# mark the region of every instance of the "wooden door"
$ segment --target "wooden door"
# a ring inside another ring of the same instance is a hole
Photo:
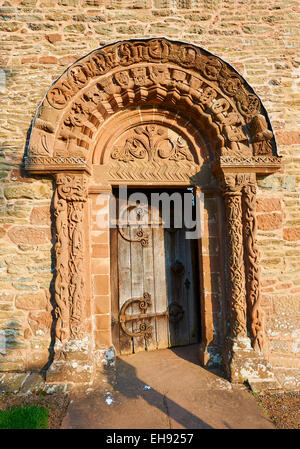
[[[171,226],[167,228],[161,223],[151,223],[151,216],[150,191],[146,192],[149,202],[134,208],[133,212],[138,214],[138,221],[122,227],[119,216],[117,222],[117,227],[111,229],[111,281],[112,303],[112,327],[113,343],[118,354],[128,354],[143,351],[196,343],[200,335],[200,325],[199,314],[200,304],[198,280],[197,241],[185,239],[185,228],[178,229]],[[148,221],[146,225],[141,217],[148,213]]]

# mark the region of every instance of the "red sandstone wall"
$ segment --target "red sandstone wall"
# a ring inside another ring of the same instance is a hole
[[[50,205],[52,194],[52,181],[22,177],[19,167],[22,162],[27,134],[33,116],[48,87],[67,66],[96,47],[124,38],[162,36],[188,41],[200,45],[233,65],[245,78],[260,96],[269,114],[278,143],[279,154],[283,156],[285,167],[281,172],[259,181],[258,206],[259,247],[261,252],[262,290],[266,332],[268,337],[266,353],[285,388],[300,388],[300,346],[300,214],[299,210],[300,156],[300,133],[298,123],[300,104],[300,83],[299,32],[300,6],[299,1],[270,0],[266,3],[259,0],[111,0],[37,0],[9,1],[0,1],[0,30],[1,36],[0,69],[1,86],[0,143],[1,147],[0,160],[0,328],[6,339],[7,355],[0,357],[0,371],[39,368],[47,361],[50,336],[51,308],[48,291],[53,279],[51,253]]]

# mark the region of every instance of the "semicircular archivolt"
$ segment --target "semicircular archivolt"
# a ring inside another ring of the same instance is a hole
[[[219,155],[248,156],[261,154],[276,155],[276,147],[272,132],[269,128],[268,119],[259,99],[241,76],[222,60],[198,47],[165,39],[151,39],[147,40],[124,41],[98,49],[73,64],[51,87],[36,116],[29,146],[29,156],[52,157],[77,157],[89,160],[92,147],[99,128],[108,118],[120,110],[146,104],[173,110],[190,117],[206,134],[215,144],[215,150]]]

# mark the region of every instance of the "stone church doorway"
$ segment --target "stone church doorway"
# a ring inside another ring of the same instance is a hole
[[[259,378],[269,375],[264,356],[264,321],[261,307],[259,253],[256,238],[256,178],[280,170],[281,164],[268,115],[258,96],[240,74],[226,62],[202,48],[194,45],[162,38],[150,38],[116,42],[93,51],[70,66],[50,87],[35,116],[25,158],[25,167],[32,175],[53,175],[55,183],[53,202],[55,225],[55,284],[53,293],[55,346],[54,361],[47,373],[47,380],[54,381],[87,382],[93,378],[96,369],[103,367],[106,352],[126,352],[191,343],[194,337],[199,340],[199,327],[194,320],[196,304],[201,303],[201,341],[199,354],[202,365],[222,363],[231,381],[243,381],[245,375]],[[196,283],[194,250],[186,247],[180,231],[137,225],[111,230],[108,225],[100,229],[97,222],[98,212],[111,217],[110,200],[114,187],[123,185],[133,188],[164,189],[193,189],[196,203],[203,194],[205,214],[203,223],[206,234],[198,238],[199,279]],[[184,300],[188,292],[192,303]],[[200,294],[193,290],[197,283]]]
[[[191,344],[198,342],[200,337],[200,322],[199,315],[200,305],[198,251],[197,240],[188,236],[192,229],[186,229],[184,217],[184,200],[190,203],[190,211],[195,218],[195,203],[192,192],[185,189],[175,190],[129,189],[129,198],[142,198],[138,201],[126,202],[126,207],[117,207],[119,214],[116,225],[110,232],[111,244],[111,290],[112,312],[112,337],[115,350],[119,354],[126,354]],[[118,206],[120,206],[120,199],[116,188],[114,193]],[[129,213],[129,218],[124,225],[124,212]]]

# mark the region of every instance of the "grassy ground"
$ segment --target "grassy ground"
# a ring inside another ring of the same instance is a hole
[[[4,410],[0,411],[0,429],[48,429],[48,421],[49,415],[48,408],[35,405],[29,405],[31,406],[19,407],[15,407],[9,410]]]
[[[2,426],[10,423],[11,426],[12,420],[16,422],[16,427],[9,427],[12,428],[19,429],[24,428],[39,429],[44,428],[55,429],[59,429],[66,412],[70,400],[68,394],[61,394],[43,395],[31,394],[27,396],[20,396],[12,394],[0,395],[0,429],[9,428]],[[10,413],[11,410],[16,408],[26,410]],[[25,424],[33,427],[18,427]],[[3,420],[1,425],[1,415]],[[39,426],[43,426],[46,425],[46,427],[36,427]],[[45,418],[47,412],[47,421]]]
[[[12,419],[19,421],[14,421],[15,429],[26,428],[32,428],[36,429],[40,428],[59,429],[66,413],[70,398],[68,394],[56,394],[44,396],[37,395],[33,395],[22,397],[11,394],[11,395],[0,396],[0,429],[8,428],[3,426],[3,422],[11,422]],[[276,393],[254,394],[258,405],[263,410],[266,415],[274,424],[277,429],[300,429],[300,392],[287,392],[283,393]],[[8,411],[16,407],[26,408],[31,411],[24,420],[23,412],[17,412],[16,414],[2,415],[2,411]],[[48,414],[47,423],[47,427],[42,427],[46,421],[46,411]],[[18,427],[21,425],[26,425],[30,427]],[[30,408],[35,406],[37,408]]]

